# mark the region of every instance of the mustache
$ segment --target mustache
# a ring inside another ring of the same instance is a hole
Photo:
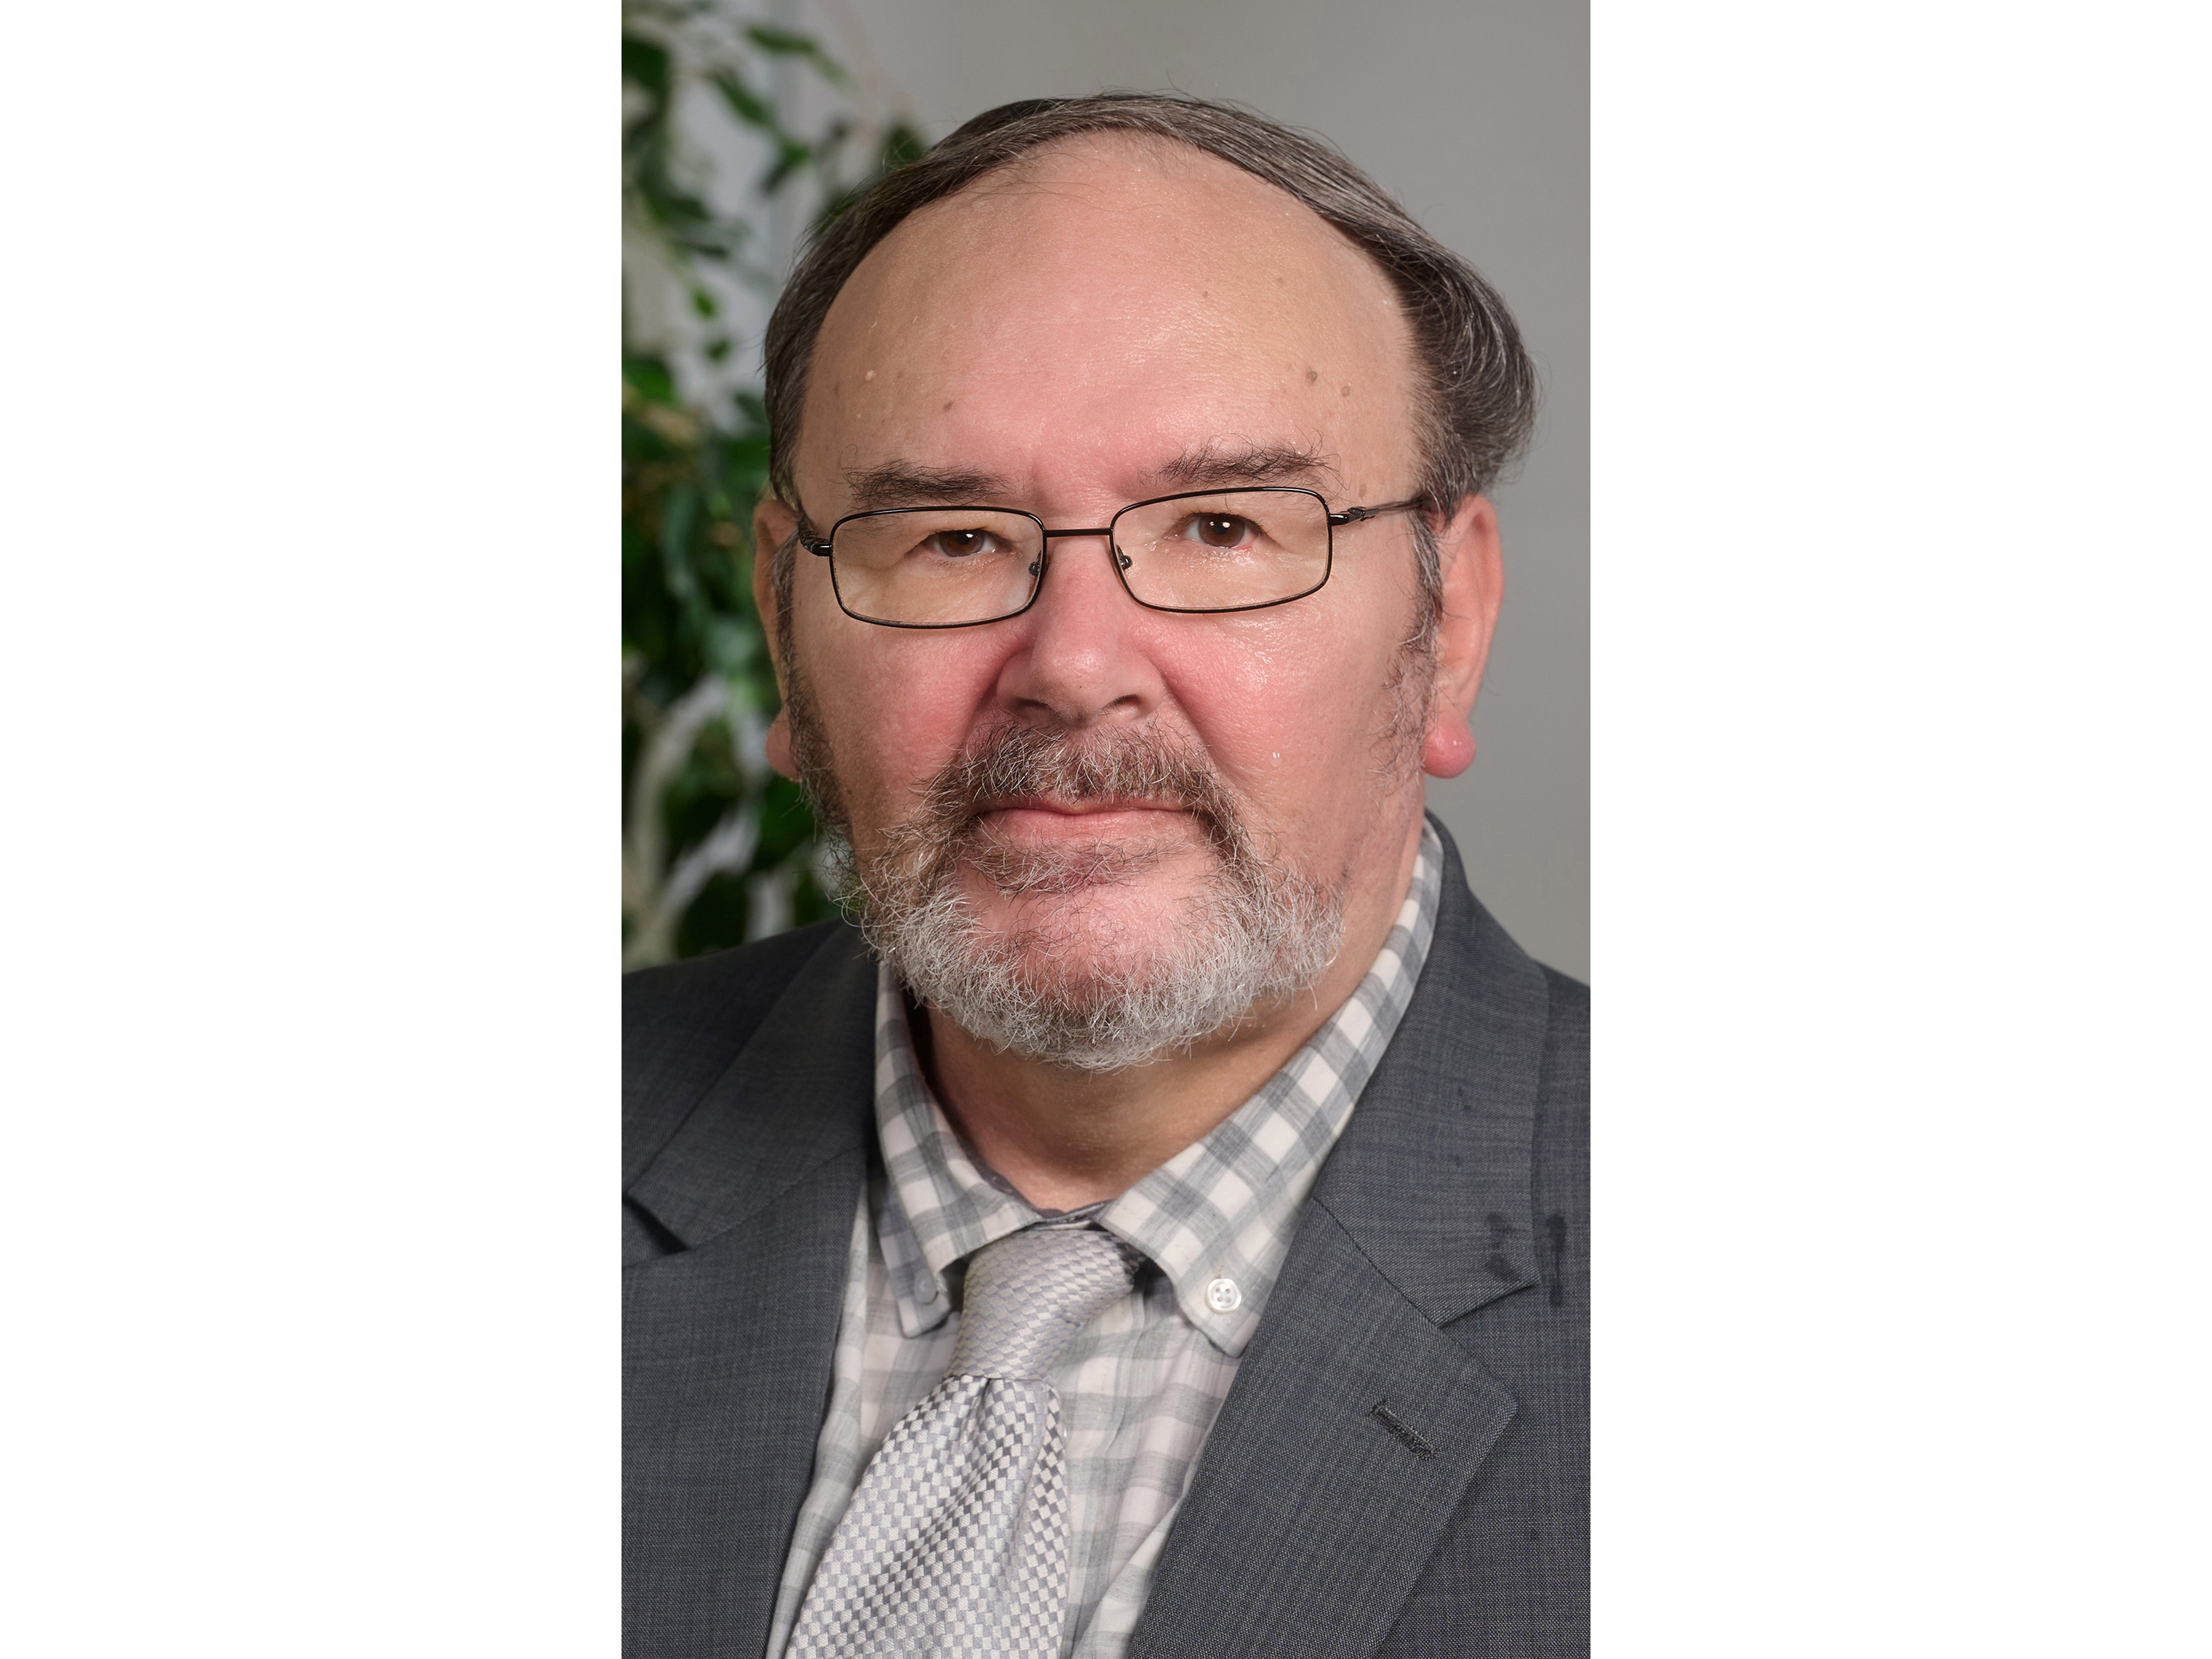
[[[1218,857],[1239,869],[1252,862],[1251,846],[1235,802],[1209,761],[1152,728],[1123,728],[1096,735],[1006,724],[981,733],[929,781],[916,814],[884,831],[882,862],[921,884],[933,884],[965,861],[1007,895],[1073,891],[1091,884],[1128,879],[1160,855],[1158,851],[1095,842],[1051,854],[1009,847],[983,823],[987,813],[1008,801],[1042,799],[1074,802],[1127,801],[1177,808],[1190,814]]]

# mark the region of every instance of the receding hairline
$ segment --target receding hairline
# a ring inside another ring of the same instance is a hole
[[[1284,186],[1179,136],[1127,129],[1086,130],[1043,140],[948,192],[916,207],[878,238],[843,276],[810,338],[804,368],[810,390],[821,340],[842,302],[864,272],[915,232],[925,230],[951,212],[983,199],[1048,191],[1042,177],[1055,163],[1065,165],[1072,152],[1093,151],[1102,161],[1133,150],[1181,168],[1187,173],[1279,203],[1285,217],[1300,221],[1370,280],[1370,299],[1393,318],[1401,344],[1409,356],[1415,349],[1401,297],[1387,268],[1374,252]]]
[[[882,240],[888,242],[906,224],[963,200],[1037,187],[1037,176],[1077,153],[1091,151],[1103,160],[1131,154],[1162,164],[1161,171],[1218,174],[1226,181],[1243,181],[1274,196],[1330,231],[1364,256],[1366,252],[1286,188],[1182,136],[1139,129],[1117,127],[1087,129],[1044,138],[963,182],[957,188],[914,210]]]

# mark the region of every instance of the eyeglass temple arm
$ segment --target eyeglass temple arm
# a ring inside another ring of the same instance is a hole
[[[1328,516],[1329,523],[1334,527],[1407,510],[1425,507],[1426,504],[1424,498],[1416,497],[1390,504],[1370,507],[1358,507],[1330,513]]]

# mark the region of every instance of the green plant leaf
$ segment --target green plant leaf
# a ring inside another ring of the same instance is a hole
[[[766,100],[754,92],[735,71],[726,71],[713,76],[712,82],[733,115],[744,124],[775,136],[782,131],[774,109]]]
[[[621,42],[622,73],[626,80],[631,81],[659,100],[665,100],[669,85],[670,58],[665,47],[635,33],[624,33]]]
[[[833,84],[842,88],[852,84],[849,74],[809,37],[769,24],[753,24],[745,30],[746,38],[759,49],[773,56],[798,58],[811,63],[820,74]]]
[[[658,357],[635,355],[625,356],[622,366],[624,385],[650,401],[675,408],[678,402],[672,375],[667,364]]]
[[[689,543],[699,502],[696,491],[687,485],[672,489],[661,505],[660,548],[664,572],[668,588],[679,600],[690,601],[698,599],[698,583],[689,557]]]

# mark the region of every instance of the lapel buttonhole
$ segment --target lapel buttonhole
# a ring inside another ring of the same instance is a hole
[[[1434,1458],[1437,1448],[1388,1407],[1387,1401],[1379,1400],[1369,1413],[1376,1419],[1396,1437],[1417,1455],[1424,1459]]]

